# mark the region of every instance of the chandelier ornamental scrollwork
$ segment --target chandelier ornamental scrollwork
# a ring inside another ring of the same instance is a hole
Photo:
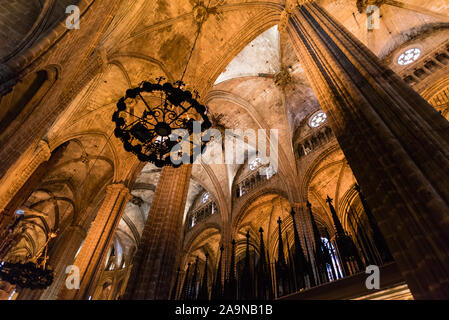
[[[45,289],[49,287],[53,282],[54,278],[54,272],[50,268],[38,266],[32,262],[24,263],[26,264],[18,263],[2,262],[0,265],[0,275],[3,280],[9,282],[10,284],[19,286],[21,288],[26,288],[34,290],[39,289]]]
[[[113,134],[122,141],[126,151],[134,153],[141,162],[153,162],[157,167],[170,166],[179,167],[187,155],[188,159],[192,164],[195,159],[205,148],[205,143],[196,141],[192,138],[192,134],[203,132],[211,127],[211,123],[207,115],[207,108],[198,102],[198,94],[183,89],[184,85],[181,81],[172,84],[168,82],[162,83],[165,78],[160,77],[155,83],[144,81],[138,87],[127,90],[126,96],[121,98],[117,104],[117,109],[114,113],[112,120],[117,125]],[[183,148],[182,143],[187,141],[193,145],[188,148]],[[189,155],[183,154],[183,150],[191,150]],[[200,132],[195,132],[195,122],[198,127]]]

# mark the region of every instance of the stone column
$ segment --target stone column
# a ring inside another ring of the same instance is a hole
[[[392,253],[415,299],[449,299],[449,123],[395,73],[381,63],[373,53],[318,5],[303,2],[288,13],[287,31],[297,54],[316,93],[323,109],[327,112],[330,125],[364,193]]]
[[[51,151],[47,142],[40,140],[37,146],[34,146],[25,153],[17,162],[0,180],[0,225],[5,224],[8,217],[12,216],[14,212],[20,204],[20,200],[27,200],[25,199],[21,199],[17,201],[12,201],[21,189],[39,167],[50,159],[51,155]],[[38,184],[41,179],[37,179]]]
[[[224,251],[223,249],[222,262],[222,269],[221,271],[222,275],[223,291],[223,295],[224,293],[224,288],[225,280],[229,278],[229,267],[231,262],[232,250],[232,246],[233,234],[231,222],[227,221],[225,225],[222,221],[221,240],[221,245],[223,245]]]
[[[133,261],[133,266],[124,297],[125,300],[137,299],[141,300],[168,299],[172,280],[176,272],[176,257],[179,251],[183,232],[182,226],[184,211],[191,175],[192,165],[183,165],[178,168],[167,167],[163,168],[156,190],[147,221],[146,222],[138,249]]]
[[[80,290],[70,290],[63,285],[57,297],[60,300],[75,300],[88,299],[87,295],[94,289],[99,276],[103,268],[108,250],[127,203],[131,198],[129,191],[123,184],[112,184],[107,187],[106,196],[91,226],[80,252],[73,263],[73,265],[79,268],[80,276]]]
[[[304,251],[305,257],[310,264],[311,271],[309,270],[311,277],[309,277],[309,286],[316,285],[316,272],[314,267],[315,263],[315,259],[314,255],[315,249],[315,239],[314,235],[311,221],[310,216],[307,210],[305,203],[301,202],[294,202],[292,206],[296,213],[295,218],[296,225],[298,229],[301,243],[302,247]]]
[[[296,215],[295,216],[296,225],[299,231],[300,235],[301,244],[305,250],[306,242],[307,240],[307,245],[310,249],[315,240],[313,233],[312,225],[310,219],[305,203],[301,202],[292,203],[292,207],[295,211]]]
[[[60,239],[56,239],[57,241],[54,247],[50,249],[49,257],[50,255],[49,265],[53,268],[55,276],[53,284],[49,288],[44,291],[40,297],[41,300],[52,300],[56,299],[58,293],[65,284],[65,281],[67,277],[66,268],[74,263],[76,253],[77,253],[86,236],[86,231],[79,226],[69,226],[61,235]]]
[[[54,240],[55,244],[49,251],[49,265],[54,271],[54,280],[51,286],[44,290],[35,290],[25,289],[19,293],[18,300],[52,300],[56,299],[58,293],[63,285],[65,285],[65,281],[68,275],[65,272],[67,267],[73,264],[77,252],[83,240],[86,236],[86,232],[80,226],[69,226],[63,233]]]

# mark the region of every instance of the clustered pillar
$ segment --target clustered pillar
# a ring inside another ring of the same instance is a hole
[[[43,292],[40,298],[42,300],[52,300],[56,299],[58,293],[65,283],[67,277],[66,270],[68,266],[73,264],[77,252],[86,236],[84,229],[79,226],[69,226],[61,235],[61,237],[55,239],[56,242],[54,247],[50,251],[50,259],[49,263],[53,268],[55,276],[54,281],[50,287]]]
[[[284,14],[287,18],[286,30],[323,109],[327,112],[330,124],[372,210],[394,258],[416,299],[449,299],[449,123],[393,71],[383,65],[375,55],[317,4],[301,0],[302,5],[295,6]]]
[[[191,175],[192,165],[183,165],[179,168],[165,167],[162,172],[154,197],[138,250],[133,261],[133,267],[125,294],[124,299],[169,299],[171,282],[176,273],[176,259],[181,243],[183,217]]]
[[[35,175],[35,171],[41,171],[41,173],[45,173],[45,171],[48,167],[48,161],[51,156],[51,151],[47,142],[40,140],[37,146],[31,147],[7,173],[0,179],[0,226],[4,226],[8,224],[16,209],[20,205],[25,201],[27,196],[31,193],[35,184],[40,183],[40,181],[42,174]],[[29,185],[28,190],[22,190],[27,184]],[[31,179],[34,173],[35,179]],[[41,168],[41,170],[36,169]]]
[[[104,268],[106,256],[127,203],[131,198],[129,190],[125,185],[119,183],[108,185],[105,198],[90,229],[78,255],[73,263],[73,265],[79,268],[80,280],[80,290],[70,289],[63,285],[61,290],[58,295],[58,299],[63,300],[77,300],[88,299],[88,294],[94,291],[96,283],[101,272]]]

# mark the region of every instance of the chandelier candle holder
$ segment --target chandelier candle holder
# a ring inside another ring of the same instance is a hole
[[[26,288],[34,290],[39,289],[45,289],[49,287],[53,282],[54,278],[54,272],[47,266],[38,266],[32,262],[24,263],[26,264],[18,263],[2,262],[0,265],[0,278],[3,280],[8,282],[13,285],[16,285],[21,288]]]
[[[174,84],[168,82],[162,83],[165,78],[159,77],[155,83],[144,81],[138,87],[127,90],[126,95],[118,101],[116,110],[113,115],[112,120],[116,125],[114,135],[121,140],[126,151],[134,153],[140,161],[153,163],[158,167],[169,166],[178,167],[187,160],[192,164],[198,155],[205,151],[206,142],[194,138],[195,134],[200,134],[211,127],[211,122],[207,115],[207,108],[198,102],[198,93],[184,90],[184,82],[178,81]],[[196,126],[195,122],[199,123],[200,127]],[[189,149],[188,155],[184,152]],[[195,129],[200,128],[200,133]],[[191,145],[186,147],[186,143]]]

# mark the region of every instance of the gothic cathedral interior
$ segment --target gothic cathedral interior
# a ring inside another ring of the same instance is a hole
[[[0,0],[0,300],[437,300],[449,298],[449,1],[443,0]]]

